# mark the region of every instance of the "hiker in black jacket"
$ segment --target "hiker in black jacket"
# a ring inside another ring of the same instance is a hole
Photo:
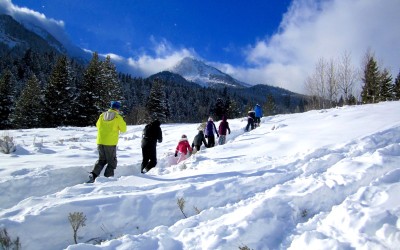
[[[203,142],[206,148],[207,146],[208,148],[207,142],[206,142],[204,134],[202,130],[199,130],[198,134],[194,137],[194,139],[192,143],[192,148],[194,149],[195,147],[196,151],[199,151],[202,144]]]
[[[162,132],[160,126],[161,125],[160,121],[156,120],[154,120],[154,121],[147,125],[145,127],[143,131],[141,144],[143,160],[142,159],[141,169],[141,173],[145,173],[147,172],[152,168],[156,166],[157,162],[157,156],[156,152],[157,140],[160,144],[162,141]]]

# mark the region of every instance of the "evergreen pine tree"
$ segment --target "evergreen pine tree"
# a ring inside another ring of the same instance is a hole
[[[367,61],[364,70],[364,75],[362,79],[364,86],[363,86],[361,95],[363,104],[364,103],[373,103],[378,102],[379,96],[380,77],[380,73],[378,68],[377,63],[372,55],[368,55],[367,57]]]
[[[389,101],[393,99],[393,88],[392,77],[387,69],[384,69],[381,75],[380,82],[379,101]]]
[[[42,95],[42,91],[38,80],[36,76],[32,74],[27,83],[16,103],[16,107],[13,115],[13,119],[15,127],[20,128],[36,128],[41,126],[44,105]]]
[[[356,105],[357,103],[357,99],[354,95],[350,94],[352,95],[349,95],[347,103],[349,105]]]
[[[394,84],[393,91],[394,99],[396,100],[400,100],[400,71],[396,78]]]
[[[108,90],[104,88],[102,78],[102,64],[96,52],[94,52],[91,60],[85,71],[84,70],[83,80],[77,106],[78,110],[77,112],[79,117],[78,126],[82,126],[95,125],[99,115],[103,110],[110,105],[102,97]]]
[[[58,58],[58,59],[53,69],[47,86],[44,93],[45,99],[46,114],[45,115],[45,122],[44,126],[49,126],[51,127],[63,125],[68,125],[69,121],[72,117],[72,108],[74,104],[74,94],[73,81],[72,81],[70,65],[66,56],[62,56]]]
[[[215,121],[216,120],[220,120],[222,117],[222,115],[226,114],[226,109],[224,101],[223,102],[222,98],[217,98],[214,108]]]
[[[240,111],[237,102],[228,98],[225,104],[226,112],[227,117],[231,119],[238,117],[240,115]]]
[[[0,129],[4,129],[11,128],[12,124],[11,117],[11,115],[14,109],[15,99],[15,90],[14,88],[15,84],[15,80],[13,75],[10,70],[5,70],[2,75],[0,79]]]
[[[103,96],[104,106],[106,108],[112,100],[118,100],[120,101],[124,99],[122,92],[121,84],[120,84],[117,72],[115,65],[111,62],[111,60],[110,56],[107,56],[105,60],[101,65],[102,65],[101,78],[102,84],[102,88],[105,92]]]
[[[268,115],[274,115],[276,112],[276,107],[275,100],[272,94],[268,94],[266,98],[266,101],[264,105],[263,110],[265,110],[266,114],[264,114],[265,116]]]
[[[158,119],[161,123],[165,123],[167,120],[167,115],[168,111],[167,108],[166,97],[164,89],[164,85],[160,79],[156,78],[153,82],[153,85],[150,92],[149,99],[148,99],[146,107],[150,115],[152,120]]]
[[[248,102],[244,108],[245,112],[245,114],[243,115],[247,116],[249,111],[254,111],[254,108],[255,104],[251,102]]]
[[[283,96],[283,100],[284,110],[285,108],[284,112],[289,113],[291,112],[291,96],[288,94]],[[332,103],[332,100],[331,101]]]

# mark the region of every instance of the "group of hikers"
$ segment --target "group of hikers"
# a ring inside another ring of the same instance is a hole
[[[261,106],[258,104],[257,103],[254,109],[248,112],[247,122],[248,122],[246,126],[245,131],[249,131],[252,130],[260,125],[261,119],[261,118],[263,115]]]
[[[104,177],[112,177],[117,166],[117,155],[116,155],[118,139],[121,132],[126,132],[128,126],[119,112],[122,104],[118,101],[112,101],[109,109],[101,114],[96,123],[97,131],[97,139],[98,159],[89,175],[89,179],[88,183],[93,183],[100,174],[104,167],[107,166],[104,172]],[[207,122],[204,127],[200,125],[198,133],[190,146],[187,136],[183,134],[180,139],[176,148],[174,156],[178,158],[177,163],[185,160],[194,152],[198,152],[203,144],[207,148],[211,148],[215,146],[215,135],[217,136],[219,145],[225,144],[226,140],[226,135],[231,133],[227,117],[223,115],[217,131],[217,129],[212,117],[209,117]],[[143,130],[141,143],[142,153],[141,173],[146,173],[151,169],[156,166],[157,162],[156,150],[157,142],[161,143],[163,139],[162,135],[161,124],[159,120],[155,120],[145,126]],[[260,124],[260,120],[262,113],[261,107],[257,104],[253,111],[249,111],[248,116],[248,121],[245,131],[253,129]]]
[[[231,131],[225,115],[223,115],[222,120],[219,125],[218,131],[212,117],[209,117],[207,122],[204,128],[200,125],[198,133],[195,137],[191,145],[191,147],[188,141],[187,136],[183,134],[175,150],[175,157],[179,157],[177,163],[183,161],[189,157],[193,153],[195,153],[200,150],[203,143],[206,148],[211,148],[215,146],[215,134],[219,139],[217,144],[221,145],[225,144],[226,140],[226,135],[231,133]]]

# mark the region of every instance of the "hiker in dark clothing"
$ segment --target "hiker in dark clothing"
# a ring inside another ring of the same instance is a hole
[[[249,111],[248,114],[248,118],[247,116],[248,121],[247,125],[245,129],[245,131],[249,131],[254,129],[255,116],[255,112],[253,111]]]
[[[207,142],[206,142],[204,134],[202,130],[199,130],[198,134],[194,137],[194,139],[192,143],[192,148],[195,149],[197,150],[195,151],[199,151],[202,144],[204,143],[205,147],[208,147]]]
[[[219,135],[215,125],[212,117],[209,117],[205,130],[205,136],[208,140],[208,143],[207,143],[210,148],[215,146],[215,140],[214,131],[216,134],[218,138],[219,136]]]
[[[143,160],[142,159],[141,169],[141,173],[145,173],[147,172],[152,168],[156,166],[157,162],[157,156],[156,152],[157,140],[160,144],[162,141],[162,132],[160,126],[161,125],[160,121],[156,120],[150,123],[151,124],[146,125],[143,131],[141,144]]]
[[[226,140],[226,135],[231,133],[229,126],[229,124],[225,115],[222,116],[222,121],[220,122],[218,131],[220,136],[219,139],[219,145],[221,145],[225,144]]]

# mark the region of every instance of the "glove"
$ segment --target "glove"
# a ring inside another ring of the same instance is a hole
[[[178,153],[176,151],[174,156],[177,157],[178,155]]]
[[[217,138],[219,138],[219,134],[217,134]]]

